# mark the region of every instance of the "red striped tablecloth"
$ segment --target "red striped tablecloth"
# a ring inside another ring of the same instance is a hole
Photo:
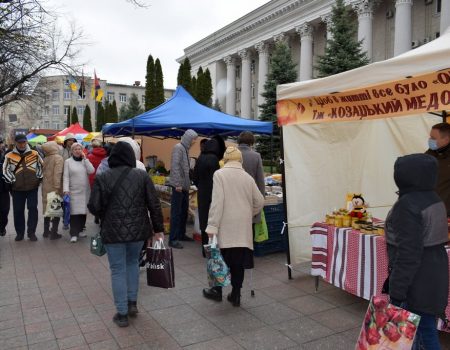
[[[326,281],[354,295],[370,300],[371,296],[380,295],[385,280],[388,274],[388,261],[385,236],[363,234],[350,228],[338,228],[322,223],[315,223],[310,230],[312,241],[312,256],[311,275],[320,276]],[[450,319],[450,293],[449,295],[449,303],[446,310],[447,319]],[[440,327],[450,332],[450,325],[444,327],[441,323]],[[450,246],[447,250],[450,259]]]

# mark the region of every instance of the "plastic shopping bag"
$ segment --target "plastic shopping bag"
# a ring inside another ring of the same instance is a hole
[[[64,211],[63,222],[64,226],[69,226],[70,222],[70,195],[66,194],[63,197],[63,213]]]
[[[255,224],[254,226],[255,234],[254,241],[258,243],[265,241],[269,239],[268,229],[265,218],[264,210],[262,210],[261,213],[261,220],[260,222]]]
[[[215,234],[210,244],[204,245],[206,254],[209,255],[207,262],[207,272],[208,282],[210,287],[216,287],[220,286],[224,287],[229,285],[231,281],[231,277],[229,269],[224,260],[217,245],[217,239]]]
[[[56,192],[52,191],[47,194],[47,202],[45,214],[44,216],[47,217],[62,217],[63,215],[63,199]]]
[[[164,244],[162,240],[158,240],[153,247],[147,247],[147,262],[146,266],[147,270],[147,285],[155,287],[164,288],[175,288],[174,264],[172,250],[171,248],[165,248]]]

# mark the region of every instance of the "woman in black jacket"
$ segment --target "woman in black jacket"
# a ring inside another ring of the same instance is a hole
[[[448,257],[445,247],[448,237],[448,225],[445,205],[434,190],[436,186],[438,169],[437,161],[432,156],[421,154],[414,154],[398,158],[394,167],[394,178],[399,190],[399,197],[388,216],[386,222],[386,237],[389,261],[389,279],[385,285],[393,305],[401,306],[421,316],[420,322],[414,343],[413,349],[422,349],[431,350],[440,349],[438,335],[436,327],[436,318],[445,315],[448,298],[449,273],[448,264]]]
[[[101,229],[100,234],[105,245],[111,270],[112,288],[117,313],[112,320],[120,327],[128,327],[128,316],[135,317],[138,311],[136,307],[139,282],[139,268],[138,261],[143,242],[149,238],[152,232],[156,232],[154,239],[164,239],[163,219],[160,204],[154,186],[146,172],[135,168],[136,164],[133,148],[127,142],[118,142],[113,149],[108,160],[110,169],[96,177],[88,205],[90,212],[101,218]]]

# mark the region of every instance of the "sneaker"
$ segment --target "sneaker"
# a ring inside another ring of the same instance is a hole
[[[86,233],[82,231],[82,232],[79,233],[79,237],[82,238],[86,238],[87,236],[87,234]]]
[[[184,241],[194,241],[194,239],[186,235],[185,235],[179,240]]]
[[[6,229],[1,229],[0,232],[0,236],[5,236],[6,234]]]
[[[113,318],[113,321],[117,326],[122,327],[128,327],[129,323],[128,322],[128,315],[122,315],[118,313],[116,313]]]
[[[183,245],[180,242],[176,241],[171,241],[173,242],[169,242],[169,247],[171,247],[177,249],[183,249]]]
[[[15,238],[15,241],[22,241],[24,239],[24,235],[21,235],[17,234]]]
[[[135,301],[129,301],[128,304],[128,316],[131,317],[137,317],[138,312],[139,312],[137,308],[137,302]]]
[[[50,237],[50,240],[56,240],[62,238],[62,235],[57,233],[55,234],[52,233]]]
[[[35,234],[33,233],[29,234],[28,233],[28,237],[30,241],[34,242],[38,240]]]
[[[77,236],[72,236],[70,240],[71,243],[76,243],[78,239]]]

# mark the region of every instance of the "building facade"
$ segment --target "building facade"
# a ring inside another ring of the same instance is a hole
[[[298,81],[313,79],[316,75],[315,67],[318,57],[324,53],[326,41],[329,37],[330,13],[335,0],[273,0],[183,50],[185,55],[179,58],[179,62],[189,57],[194,75],[200,66],[204,69],[210,68],[214,93],[213,98],[227,113],[257,120],[260,112],[258,106],[264,102],[262,94],[270,64],[271,51],[274,43],[281,40],[286,42],[291,50],[292,57],[298,68]],[[347,6],[352,9],[352,19],[357,27],[357,39],[362,41],[362,47],[372,62],[384,60],[415,48],[436,38],[450,26],[450,0],[345,0]]]
[[[84,98],[79,96],[78,85],[76,91],[72,91],[69,84],[68,76],[62,75],[41,78],[34,92],[33,96],[23,101],[19,101],[8,104],[0,109],[0,115],[2,123],[0,133],[6,136],[11,129],[19,128],[35,129],[39,128],[60,130],[66,127],[67,114],[70,108],[71,114],[74,107],[77,109],[77,113],[81,126],[83,123],[83,114],[87,104],[90,106],[92,119],[91,122],[95,127],[95,100],[91,95],[91,91],[94,81],[93,79],[85,77],[85,91]],[[144,109],[145,101],[145,87],[140,85],[140,82],[136,82],[132,85],[119,84],[109,83],[105,80],[100,80],[100,86],[103,91],[103,96],[102,101],[107,100],[112,103],[115,99],[119,111],[122,106],[127,104],[132,93],[134,93],[138,96],[140,104]],[[170,89],[165,89],[164,94],[166,99],[170,98],[175,91]]]

